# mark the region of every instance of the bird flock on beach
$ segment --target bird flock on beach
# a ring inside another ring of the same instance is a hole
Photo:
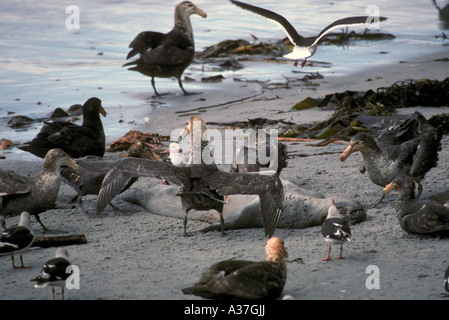
[[[265,245],[266,257],[265,261],[229,260],[215,262],[200,275],[198,282],[182,289],[183,294],[195,295],[208,299],[276,299],[281,297],[287,278],[286,247],[282,239],[274,235],[284,204],[284,190],[279,175],[283,166],[275,159],[271,159],[274,170],[261,171],[261,166],[236,164],[228,171],[223,171],[213,162],[195,161],[195,146],[200,146],[199,153],[212,156],[208,142],[206,122],[200,116],[193,116],[188,120],[178,141],[170,142],[168,160],[162,160],[147,144],[140,142],[131,146],[126,157],[118,159],[104,158],[106,140],[101,118],[107,115],[100,99],[93,96],[83,104],[83,121],[81,125],[66,121],[45,122],[37,136],[19,147],[43,159],[40,172],[31,176],[0,168],[0,217],[3,230],[0,239],[0,256],[11,256],[13,269],[26,268],[22,254],[31,247],[35,239],[29,216],[34,216],[40,225],[44,234],[49,231],[38,215],[54,207],[62,181],[72,187],[76,193],[74,200],[85,214],[89,214],[83,205],[83,195],[97,195],[96,214],[100,215],[108,205],[118,211],[113,202],[115,197],[126,190],[140,177],[150,177],[179,186],[179,197],[184,211],[183,236],[192,236],[187,230],[188,214],[190,210],[216,210],[219,214],[222,235],[226,235],[223,209],[230,197],[237,195],[257,195],[260,201],[260,216],[263,222],[264,235],[268,238]],[[438,154],[441,149],[442,130],[431,126],[422,114],[416,112],[407,119],[396,122],[376,137],[363,131],[352,137],[340,158],[342,162],[359,150],[363,158],[361,173],[367,172],[371,181],[382,188],[383,196],[396,189],[398,194],[395,209],[400,226],[406,233],[435,236],[449,235],[449,190],[422,199],[423,181],[427,172],[438,165]],[[123,65],[150,78],[155,97],[161,96],[155,85],[155,78],[175,77],[184,95],[190,94],[184,88],[180,77],[193,60],[195,51],[193,32],[189,16],[196,14],[205,19],[208,15],[190,1],[182,1],[175,8],[173,29],[166,34],[154,31],[142,31],[131,42],[126,60],[134,59]],[[306,38],[300,35],[287,19],[275,12],[239,1],[231,0],[232,4],[279,24],[293,44],[293,51],[284,57],[293,60],[295,65],[301,60],[303,68],[308,58],[316,53],[319,41],[332,29],[366,24],[370,17],[366,16],[346,17],[332,22],[314,37]],[[55,300],[55,287],[60,287],[64,299],[64,284],[70,273],[65,272],[71,263],[67,249],[61,247],[44,264],[40,273],[32,280],[37,288],[50,286]],[[328,255],[323,261],[331,260],[331,245],[340,245],[338,259],[343,259],[343,245],[351,240],[351,227],[332,201],[321,229],[322,236],[328,245]],[[183,150],[178,142],[188,135],[191,150]],[[20,224],[8,227],[7,218],[20,216]],[[444,287],[449,292],[449,267],[445,274]],[[255,148],[282,148],[286,146],[276,143]],[[248,157],[249,148],[240,150],[243,158]],[[20,255],[20,265],[16,264],[15,256]],[[378,17],[378,21],[386,21],[387,17]]]

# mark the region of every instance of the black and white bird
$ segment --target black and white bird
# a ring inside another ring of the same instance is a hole
[[[134,66],[127,70],[137,71],[147,76],[151,77],[151,83],[156,96],[160,96],[155,86],[155,77],[167,78],[168,77],[173,77],[177,78],[179,86],[186,96],[188,93],[183,87],[181,77],[185,69],[192,63],[195,51],[193,32],[190,20],[191,14],[196,14],[206,19],[207,14],[189,1],[182,1],[175,7],[175,21],[173,29],[169,32],[165,34],[159,32],[149,31],[145,31],[138,34],[128,47],[132,48],[127,57],[129,59],[138,53],[141,57],[125,64],[122,66]]]
[[[296,60],[295,67],[298,63],[298,59],[305,59],[301,65],[303,68],[306,63],[307,59],[316,53],[318,43],[320,39],[332,30],[338,28],[342,28],[357,25],[363,25],[374,22],[387,20],[387,17],[379,17],[375,19],[371,16],[352,16],[337,20],[325,27],[317,36],[309,38],[304,38],[303,36],[299,35],[297,31],[286,18],[272,11],[238,1],[229,0],[234,4],[242,8],[263,16],[276,22],[279,23],[284,30],[292,44],[294,45],[293,51],[283,56],[286,58]]]
[[[332,205],[329,207],[327,216],[325,220],[322,225],[321,233],[325,240],[325,241],[329,243],[328,252],[328,257],[322,261],[327,261],[331,260],[330,256],[332,244],[340,245],[340,254],[336,259],[343,259],[342,253],[343,251],[343,243],[351,241],[351,231],[348,222],[341,217],[339,211],[335,205],[335,201],[332,199]]]
[[[67,269],[71,264],[69,260],[69,255],[66,249],[62,248],[58,248],[55,254],[55,257],[47,261],[43,266],[40,274],[35,278],[31,280],[37,283],[33,286],[36,288],[43,288],[48,286],[52,287],[53,300],[55,300],[55,292],[54,287],[61,287],[62,300],[64,300],[64,289],[66,282],[67,278],[71,275],[71,272],[67,272]]]
[[[30,216],[29,212],[22,212],[20,219],[19,224],[6,229],[1,235],[0,242],[0,256],[11,254],[12,263],[13,269],[22,268],[32,268],[30,267],[25,267],[23,261],[22,252],[26,250],[33,244],[35,236],[31,227]],[[14,254],[20,253],[21,266],[16,266],[14,262]]]

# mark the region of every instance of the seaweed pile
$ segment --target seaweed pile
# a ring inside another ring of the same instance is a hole
[[[251,43],[249,41],[241,39],[235,40],[225,40],[218,43],[214,45],[207,47],[201,52],[199,54],[198,58],[202,59],[213,58],[228,57],[231,55],[242,54],[246,54],[251,55],[260,54],[274,56],[281,56],[285,53],[283,47],[279,41],[273,44],[267,42],[263,42]]]
[[[262,55],[276,57],[280,57],[291,51],[293,46],[287,37],[272,43],[270,42],[258,42],[256,37],[252,35],[255,42],[252,43],[244,39],[228,40],[224,40],[214,45],[207,47],[201,52],[197,54],[197,58],[201,59],[227,57],[234,55]],[[392,34],[376,32],[369,32],[357,33],[353,31],[351,32],[340,32],[330,33],[326,35],[320,40],[322,44],[329,45],[343,45],[348,43],[351,41],[362,41],[391,40],[396,37]]]
[[[114,152],[127,150],[134,144],[138,142],[142,142],[149,146],[153,152],[154,152],[159,156],[164,153],[167,153],[167,151],[162,149],[163,143],[171,140],[169,136],[160,135],[159,133],[145,133],[135,130],[131,130],[120,138],[111,144],[107,150],[109,152]]]
[[[299,110],[314,107],[318,107],[335,110],[333,116],[328,120],[312,124],[298,126],[294,129],[290,128],[279,135],[286,137],[302,137],[322,139],[334,136],[349,138],[359,131],[370,131],[377,128],[381,122],[385,127],[386,120],[393,120],[396,108],[403,108],[416,106],[429,107],[436,107],[449,106],[449,77],[441,81],[425,79],[401,81],[387,87],[379,87],[376,91],[370,90],[363,92],[348,91],[326,95],[323,99],[315,99],[307,98],[293,106],[292,110]],[[440,114],[429,119],[430,124],[436,127],[442,125],[445,134],[449,133],[449,114]]]

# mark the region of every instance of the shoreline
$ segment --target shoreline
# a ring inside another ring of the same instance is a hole
[[[289,256],[287,280],[283,295],[289,294],[296,299],[405,300],[409,299],[430,300],[447,300],[443,286],[443,275],[449,264],[449,258],[444,253],[449,251],[449,240],[408,236],[400,227],[394,212],[395,193],[388,195],[381,206],[371,208],[381,197],[381,189],[357,171],[362,157],[358,153],[342,163],[337,159],[346,146],[333,144],[326,147],[326,154],[317,154],[316,148],[301,142],[288,144],[289,154],[305,154],[309,156],[291,158],[280,176],[304,188],[337,199],[355,199],[361,202],[367,212],[367,221],[352,226],[353,240],[344,249],[346,259],[321,262],[327,252],[327,246],[320,233],[320,227],[301,229],[276,229],[275,235],[284,239]],[[136,205],[123,201],[115,202],[123,212],[115,213],[109,210],[99,217],[85,215],[75,206],[66,204],[76,192],[62,183],[55,208],[39,215],[48,228],[75,234],[85,233],[88,243],[66,247],[74,264],[80,267],[81,287],[77,290],[65,290],[66,299],[84,300],[103,299],[130,299],[179,300],[200,298],[181,294],[181,289],[198,281],[201,272],[215,262],[228,259],[264,260],[265,239],[260,228],[231,230],[223,238],[219,232],[197,233],[187,239],[182,236],[182,220],[171,217],[157,216]],[[204,84],[204,93],[185,97],[179,94],[175,81],[169,91],[176,93],[162,98],[170,107],[150,107],[151,111],[143,110],[142,104],[121,107],[134,116],[135,130],[168,134],[173,130],[182,127],[189,116],[175,112],[233,101],[245,97],[252,97],[242,102],[214,107],[198,113],[205,121],[240,120],[261,116],[270,119],[288,118],[291,122],[302,123],[305,118],[323,120],[323,110],[289,111],[294,104],[308,97],[323,97],[328,93],[374,89],[403,80],[425,78],[441,80],[449,76],[448,53],[441,52],[390,65],[352,73],[344,77],[327,76],[313,81],[319,86],[309,87],[299,82],[290,88],[262,89],[260,84],[226,81],[216,84]],[[56,248],[33,248],[23,254],[25,263],[33,269],[12,270],[10,256],[0,257],[0,282],[2,286],[0,300],[51,299],[51,289],[35,289],[30,280],[38,274],[43,263],[54,255]],[[443,136],[438,166],[429,172],[423,182],[423,197],[447,189],[449,158],[449,136]],[[36,173],[40,168],[41,159],[34,157],[24,159],[6,154],[6,159],[0,161],[0,167],[26,174]],[[371,290],[366,287],[367,267],[373,265],[378,266],[380,271],[380,289]],[[83,202],[89,212],[95,211],[96,196],[87,196]],[[191,231],[205,227],[205,222],[189,220],[187,228]],[[148,93],[128,90],[127,95],[144,98]],[[145,179],[140,179],[132,188],[146,188]],[[40,234],[40,227],[32,217],[32,227],[36,234]],[[19,216],[5,220],[8,226],[17,223]],[[107,136],[107,147],[117,137]],[[143,117],[150,117],[150,125],[142,123]],[[432,110],[439,113],[447,112],[447,108]],[[116,157],[118,153],[108,153],[107,156]],[[121,118],[117,115],[112,122]]]

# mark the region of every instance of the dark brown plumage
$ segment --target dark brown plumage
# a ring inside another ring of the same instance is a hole
[[[61,178],[60,172],[60,168],[64,166],[70,166],[76,170],[78,167],[75,161],[68,156],[65,152],[60,149],[52,149],[47,154],[44,159],[40,173],[33,176],[24,176],[8,170],[0,169],[0,214],[6,218],[18,215],[25,211],[34,216],[41,225],[45,233],[47,229],[40,219],[38,214],[50,209],[54,206],[59,191]]]
[[[131,177],[155,177],[181,186],[179,194],[182,200],[182,205],[185,211],[184,226],[184,235],[186,235],[187,215],[191,209],[200,210],[207,210],[214,209],[219,212],[222,229],[222,234],[224,234],[223,208],[225,195],[240,194],[259,194],[262,215],[264,223],[265,233],[270,238],[273,234],[282,211],[283,201],[284,196],[282,183],[277,174],[266,175],[255,173],[221,172],[214,163],[208,164],[203,163],[203,157],[207,154],[208,146],[202,139],[205,126],[201,118],[193,116],[189,121],[191,140],[192,145],[191,150],[192,154],[189,165],[185,167],[177,167],[167,163],[153,161],[144,159],[126,158],[122,160],[113,167],[104,178],[97,202],[97,214],[101,213],[105,207],[120,191]],[[198,158],[193,151],[197,143],[201,146]],[[198,124],[193,124],[193,119],[199,119]],[[192,130],[198,127],[198,131]]]
[[[81,126],[71,122],[63,121],[45,122],[39,133],[33,140],[22,145],[18,148],[31,153],[39,157],[44,158],[47,153],[50,149],[58,148],[63,150],[70,156],[74,158],[84,157],[89,155],[102,157],[105,152],[105,136],[100,114],[106,117],[106,112],[101,103],[100,99],[94,97],[87,100],[83,106],[83,122]]]
[[[399,175],[389,184],[383,190],[384,194],[388,193],[395,189],[399,192],[395,207],[397,217],[403,230],[412,234],[440,235],[445,236],[449,236],[449,191],[441,192],[428,197],[424,199],[416,199],[415,194],[415,187],[413,179],[410,177],[403,174]]]
[[[207,17],[206,13],[189,1],[183,1],[176,6],[175,11],[175,24],[172,30],[166,34],[150,31],[140,32],[130,44],[129,47],[132,48],[127,57],[129,59],[137,54],[140,54],[140,58],[122,65],[125,66],[135,66],[127,69],[137,71],[147,76],[151,77],[151,83],[156,96],[160,96],[155,86],[154,77],[160,77],[162,78],[173,77],[177,78],[179,86],[186,95],[189,93],[183,88],[181,77],[184,71],[192,63],[195,50],[193,33],[189,15],[197,14],[204,18]]]
[[[372,182],[380,186],[384,187],[394,179],[398,174],[407,174],[411,176],[418,185],[418,197],[421,192],[422,188],[420,183],[427,172],[437,165],[438,159],[438,153],[441,149],[442,130],[436,129],[430,126],[427,121],[418,111],[413,116],[409,121],[390,130],[379,136],[377,140],[367,133],[360,132],[351,139],[350,144],[340,156],[340,161],[344,161],[354,152],[359,150],[362,154],[365,168]]]
[[[61,172],[62,177],[64,182],[76,190],[77,196],[72,201],[77,201],[79,207],[87,214],[86,209],[82,206],[81,199],[83,195],[98,195],[104,178],[110,169],[120,160],[118,159],[106,159],[102,157],[88,156],[74,160],[78,165],[78,169],[76,170],[70,167],[64,168]],[[150,159],[156,161],[163,161],[143,142],[140,141],[133,144],[128,150],[127,157],[132,157]],[[129,188],[138,178],[133,178],[126,185],[121,192],[122,192]]]
[[[248,300],[275,299],[281,296],[286,281],[287,273],[286,263],[285,259],[288,255],[285,249],[283,240],[277,237],[273,237],[267,240],[266,249],[266,261],[256,262],[244,260],[228,260],[215,263],[202,274],[198,283],[193,286],[182,289],[182,293],[196,295],[208,299],[237,299]]]

